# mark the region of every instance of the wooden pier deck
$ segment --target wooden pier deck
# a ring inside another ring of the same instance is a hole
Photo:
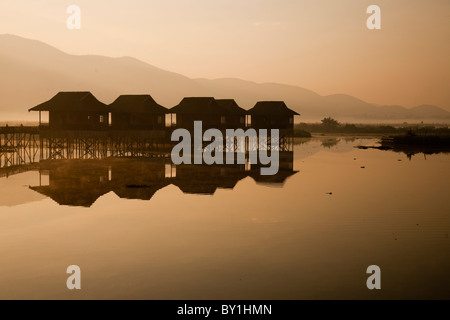
[[[0,127],[0,177],[7,176],[33,170],[33,165],[45,160],[95,159],[137,157],[145,158],[162,157],[168,157],[175,143],[170,141],[170,138],[173,128],[167,128],[167,130],[124,130],[120,131],[116,130],[83,131],[67,130],[51,130],[45,127],[31,127],[20,126],[16,127]],[[279,151],[293,151],[293,138],[281,135],[279,141]],[[258,143],[254,141],[251,146],[257,147]],[[223,150],[230,152],[237,152],[237,150]],[[266,142],[272,143],[269,137]],[[251,145],[249,141],[247,153]]]

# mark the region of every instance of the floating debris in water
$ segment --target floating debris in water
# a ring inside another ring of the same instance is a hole
[[[365,169],[365,166],[361,166],[362,169]]]
[[[331,195],[334,193],[331,192],[329,192],[325,194]]]

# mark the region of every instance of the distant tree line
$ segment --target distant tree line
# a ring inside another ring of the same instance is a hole
[[[387,125],[365,124],[357,124],[341,123],[331,117],[323,118],[320,123],[304,123],[296,124],[294,128],[294,135],[297,137],[306,137],[311,136],[310,133],[324,133],[347,134],[379,134],[402,135],[450,135],[450,130],[448,126],[444,127],[439,127],[431,125],[403,125],[399,126]]]

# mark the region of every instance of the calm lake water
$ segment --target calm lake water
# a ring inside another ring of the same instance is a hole
[[[406,154],[373,149],[363,150],[354,147],[360,145],[376,145],[377,139],[327,137],[296,141],[293,157],[287,158],[282,174],[270,180],[252,176],[242,168],[172,167],[157,161],[147,164],[137,160],[60,162],[45,164],[26,172],[0,178],[0,298],[108,299],[383,299],[450,298],[450,196],[450,156],[445,154],[428,155],[418,154],[408,159]],[[69,291],[66,287],[68,265],[79,265],[82,271],[82,291]],[[377,264],[381,269],[381,290],[368,291],[366,268]]]

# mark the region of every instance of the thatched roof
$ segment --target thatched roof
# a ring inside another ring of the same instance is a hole
[[[154,99],[149,95],[121,95],[111,104],[109,106],[111,112],[126,113],[141,113],[162,114],[167,113],[168,109],[156,103]]]
[[[247,111],[239,106],[234,99],[217,99],[216,101],[219,105],[223,107],[227,110],[227,114],[234,115],[246,115],[247,113]]]
[[[288,108],[284,102],[282,101],[261,101],[263,102],[258,102],[253,108],[248,111],[251,115],[259,116],[282,115],[288,116],[297,115],[301,115],[296,112]]]
[[[170,109],[171,113],[188,114],[217,114],[224,115],[227,113],[227,109],[223,106],[219,105],[213,97],[187,97],[182,100],[178,105]]]
[[[82,111],[95,111],[108,113],[108,109],[107,105],[101,102],[90,92],[60,92],[53,97],[53,98],[28,110],[31,111],[54,111],[59,110]]]

